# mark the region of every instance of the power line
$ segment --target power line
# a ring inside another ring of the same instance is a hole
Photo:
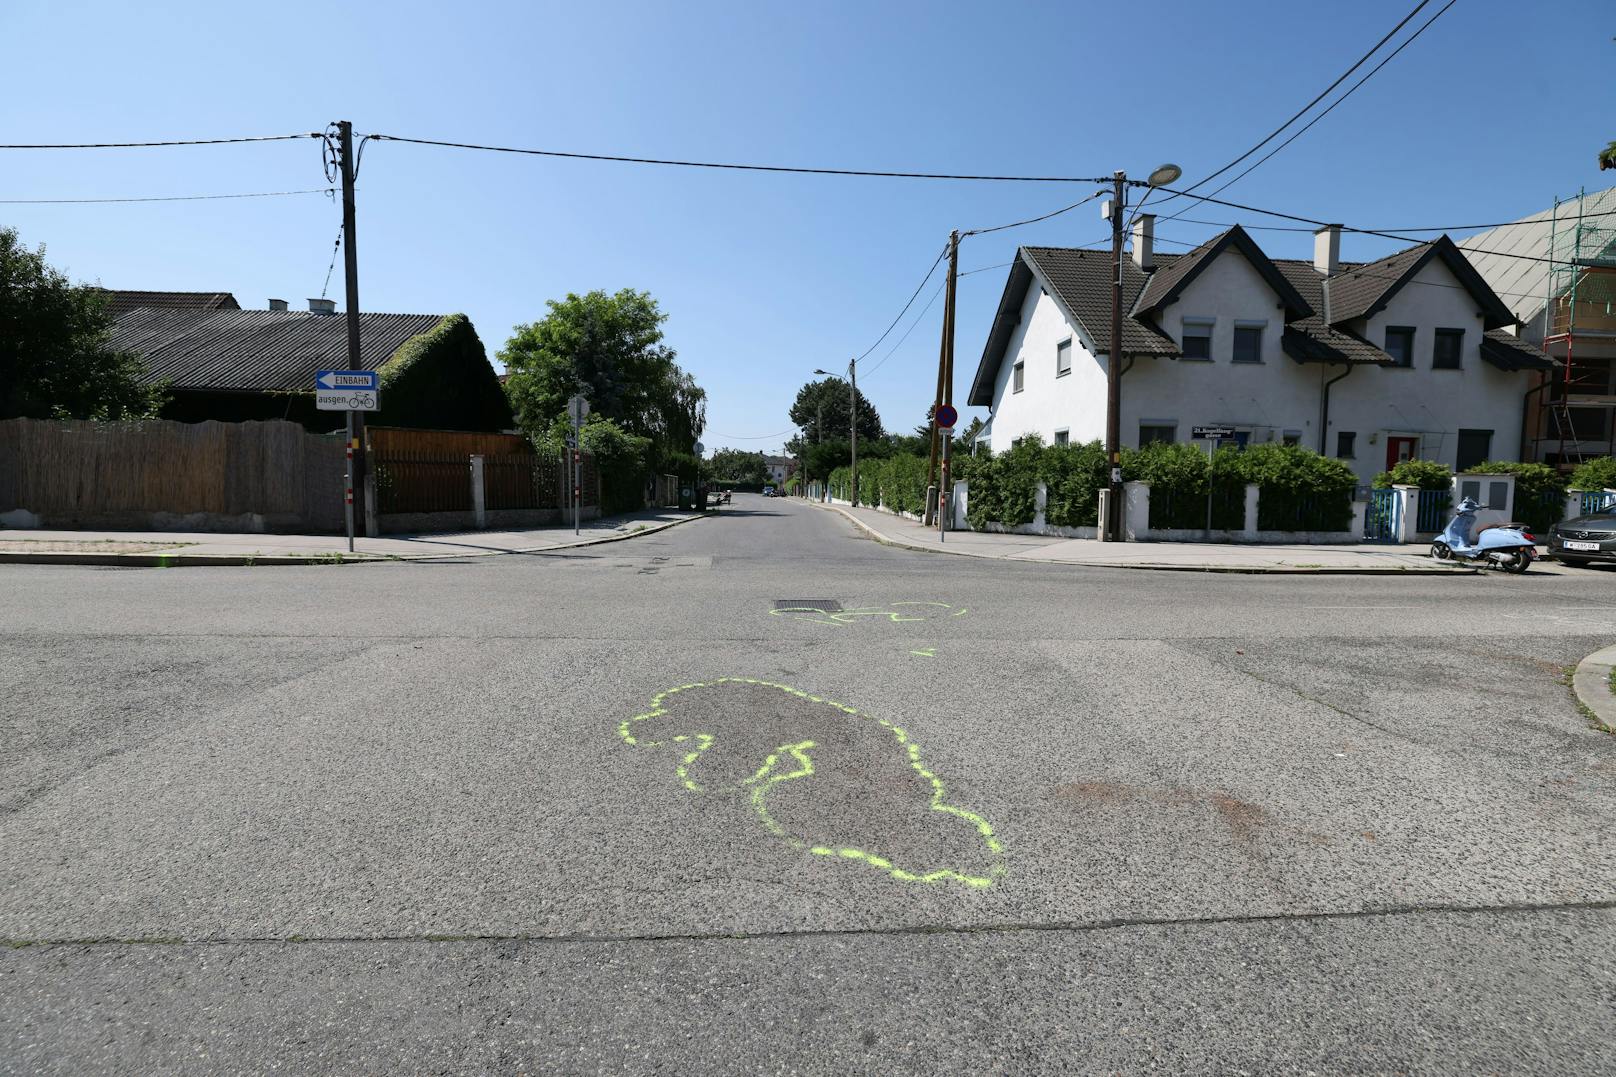
[[[709,432],[708,436],[712,437],[723,438],[729,440],[768,440],[794,433],[794,429],[787,430],[767,435],[746,436],[734,435],[725,435],[721,433]]]
[[[939,253],[920,283],[902,309],[880,337],[862,354],[853,361],[854,364],[863,360],[875,350],[882,343],[901,320],[930,279],[947,252],[946,245]]]
[[[0,199],[0,204],[112,204],[173,202],[259,198],[320,194],[335,194],[335,188],[318,188],[282,191],[197,195],[139,197],[93,198],[24,199]]]
[[[986,228],[970,230],[961,233],[961,238],[978,235],[982,235],[1041,222],[1078,208],[1105,193],[1101,191],[1093,194],[1072,204],[1037,217]]]
[[[1537,225],[1547,222],[1540,220],[1518,220],[1518,221],[1404,228],[1388,227],[1375,230],[1380,233],[1413,233],[1466,231]],[[1317,230],[1309,227],[1243,224],[1247,230],[1258,230],[1303,233]],[[1196,224],[1224,228],[1232,227],[1235,222],[1219,222],[1175,216],[1158,223],[1174,220],[1188,224]],[[1616,211],[1600,211],[1580,215],[1585,218],[1616,216]]]
[[[1332,111],[1384,67],[1454,5],[1458,0],[1448,0],[1448,3],[1418,28],[1394,50],[1345,92],[1306,124],[1293,133],[1288,138],[1244,170],[1214,190],[1213,194],[1220,193],[1253,171],[1289,145]],[[1166,219],[1175,219],[1177,215]]]
[[[138,148],[231,144],[277,141],[323,137],[317,132],[279,135],[200,139],[127,142],[55,144],[0,144],[0,149],[11,150],[94,149],[113,148]]]
[[[741,163],[649,158],[619,155],[595,154],[458,142],[377,134],[366,136],[371,139],[422,145],[568,159],[683,167],[797,174],[944,180],[1043,183],[1081,183],[1106,182],[1103,178],[1088,177],[967,174],[866,170],[843,168],[783,166]]]
[[[903,335],[883,357],[874,364],[866,374],[866,378],[873,376],[881,367],[904,343],[923,319],[944,289],[946,285],[946,279],[934,290],[927,303],[916,316]]]
[[[321,292],[320,299],[326,298],[330,280],[334,270],[334,265],[340,251],[343,232],[343,226],[339,224],[328,269]]]
[[[1409,237],[1389,231],[1353,227],[1335,222],[1330,222],[1219,199],[1211,196],[1194,194],[1187,191],[1178,191],[1162,188],[1174,194],[1180,194],[1198,201],[1211,203],[1248,212],[1256,213],[1320,227],[1339,227],[1344,231],[1359,234],[1373,235],[1406,243]],[[1532,256],[1457,246],[1461,251],[1542,263],[1556,263],[1557,260]]]
[[[1192,185],[1188,190],[1192,191],[1209,182],[1238,165],[1271,141],[1315,106],[1367,61],[1428,4],[1430,0],[1421,1],[1395,26],[1329,86],[1261,140],[1232,161]],[[1177,195],[1184,192],[1169,192]]]

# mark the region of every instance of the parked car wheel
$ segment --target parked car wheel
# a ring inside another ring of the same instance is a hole
[[[1561,563],[1572,567],[1587,568],[1591,563],[1591,559],[1576,557],[1568,557],[1561,553],[1556,559]]]

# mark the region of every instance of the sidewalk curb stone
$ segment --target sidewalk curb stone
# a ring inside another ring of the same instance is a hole
[[[1572,679],[1572,687],[1579,702],[1590,711],[1607,730],[1616,729],[1616,694],[1611,691],[1610,678],[1612,668],[1616,666],[1616,644],[1587,655],[1576,666]]]
[[[345,565],[377,563],[446,560],[546,553],[616,542],[649,535],[701,518],[703,514],[694,514],[638,530],[556,545],[460,553],[446,552],[411,554],[390,554],[333,552],[292,555],[149,553],[128,554],[62,551],[52,552],[0,551],[0,564],[34,564],[140,567],[205,567]]]
[[[1128,570],[1235,574],[1308,575],[1391,575],[1406,576],[1429,575],[1476,575],[1481,570],[1472,568],[1431,567],[1427,568],[1400,566],[1393,568],[1364,567],[1360,568],[1312,568],[1269,566],[1250,566],[1180,565],[1138,563],[1128,564],[1100,564],[1085,562],[1021,559],[1022,563],[1062,565],[1079,568],[1124,569]],[[839,506],[814,503],[816,507],[834,510],[878,541],[891,546],[928,553],[939,553],[993,560],[1010,560],[1004,557],[916,544],[887,535]]]

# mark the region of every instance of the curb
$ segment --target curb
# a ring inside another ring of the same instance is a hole
[[[1400,566],[1393,568],[1361,567],[1329,567],[1313,568],[1270,566],[1181,565],[1141,563],[1115,564],[1075,561],[1022,559],[976,553],[908,542],[887,535],[837,505],[816,504],[815,507],[834,510],[882,544],[910,550],[1016,563],[1065,565],[1073,567],[1146,571],[1261,575],[1368,575],[1425,576],[1478,575],[1481,569],[1464,567],[1430,567]]]
[[[700,513],[637,530],[550,546],[536,546],[505,550],[472,551],[463,553],[435,552],[415,554],[384,554],[338,551],[303,555],[201,554],[147,552],[126,554],[64,551],[0,551],[0,564],[31,564],[133,567],[208,567],[344,565],[455,560],[501,556],[541,554],[622,541],[653,534],[703,517]]]
[[[1616,646],[1610,646],[1588,655],[1579,662],[1574,671],[1571,685],[1578,701],[1592,716],[1598,726],[1606,733],[1616,732],[1616,692],[1612,691],[1610,679],[1612,669],[1616,667]]]

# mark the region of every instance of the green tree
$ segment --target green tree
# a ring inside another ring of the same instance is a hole
[[[750,484],[763,484],[769,482],[769,473],[763,453],[725,448],[716,450],[706,464],[704,471],[716,480]]]
[[[0,418],[18,417],[113,420],[153,418],[166,400],[164,388],[145,383],[143,366],[135,354],[113,351],[109,345],[112,321],[103,292],[90,286],[76,286],[46,262],[44,247],[31,251],[20,244],[15,229],[0,228]]]
[[[850,415],[851,403],[848,382],[839,378],[827,378],[804,384],[789,412],[791,422],[803,430],[802,444],[809,445],[834,439],[849,439],[851,430]],[[861,442],[884,439],[884,432],[878,412],[863,394],[858,392],[858,434]]]
[[[677,363],[675,351],[663,342],[664,314],[649,293],[625,289],[611,296],[600,290],[546,302],[550,312],[538,322],[518,326],[498,356],[510,373],[505,385],[519,424],[534,435],[547,434],[555,419],[564,416],[568,399],[578,393],[588,398],[593,413],[612,422],[626,433],[649,440],[653,466],[665,466],[679,454],[688,454],[705,426],[705,393]]]

